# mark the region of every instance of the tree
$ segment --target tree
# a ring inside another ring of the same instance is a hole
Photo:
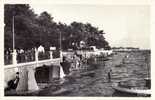
[[[85,23],[77,22],[73,22],[69,25],[60,22],[58,23],[54,22],[53,18],[47,11],[43,12],[39,15],[35,14],[28,4],[7,4],[3,7],[5,7],[4,12],[4,21],[5,25],[4,29],[5,49],[12,48],[12,40],[13,42],[12,35],[12,22],[13,16],[15,20],[14,26],[15,25],[14,30],[15,28],[15,48],[29,49],[33,47],[39,47],[37,46],[42,45],[46,48],[44,49],[49,49],[50,46],[54,46],[58,48],[60,48],[60,39],[61,39],[62,47],[63,50],[66,50],[70,48],[78,49],[80,46],[80,41],[84,41],[86,47],[93,46],[91,45],[98,47],[96,48],[101,48],[110,49],[110,47],[107,41],[105,40],[104,35],[105,34],[103,30],[99,30],[98,28],[93,26],[89,23],[83,24]],[[60,37],[61,34],[61,38]]]
[[[56,41],[57,41],[58,33],[57,28],[57,24],[53,21],[53,17],[51,17],[51,15],[46,12],[42,12],[38,18],[37,19],[39,27],[39,31],[38,35],[39,41],[38,41],[42,46],[43,44],[46,49],[46,47],[49,48],[49,46],[57,46]]]
[[[13,39],[12,34],[12,21],[14,16],[14,20],[15,24],[14,22],[15,38],[15,48],[26,48],[24,49],[30,48],[34,46],[32,39],[33,38],[33,34],[32,32],[36,30],[36,28],[35,30],[36,25],[34,21],[36,16],[33,11],[34,10],[30,9],[30,6],[26,4],[16,4],[12,5],[10,4],[6,4],[4,7],[4,21],[5,25],[4,30],[5,48],[12,48]]]

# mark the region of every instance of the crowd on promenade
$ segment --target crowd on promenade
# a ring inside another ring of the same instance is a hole
[[[35,61],[35,51],[36,53],[35,48],[31,48],[33,49],[26,49],[28,50],[20,49],[16,49],[16,55],[17,63],[21,63]],[[4,54],[4,64],[6,65],[14,63],[13,62],[13,50],[9,48],[10,49],[5,49]],[[50,51],[43,50],[45,49],[43,48],[42,50],[38,48],[38,54],[39,52],[38,57],[39,60],[50,59]],[[53,52],[53,56],[54,58],[58,58],[59,56],[59,51],[58,50],[54,50]]]

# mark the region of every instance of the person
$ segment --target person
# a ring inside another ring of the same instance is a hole
[[[19,72],[17,72],[16,75],[17,76],[13,79],[7,82],[9,83],[7,85],[9,86],[4,90],[7,90],[16,89],[18,85],[19,81]]]
[[[111,82],[111,76],[112,70],[110,68],[110,71],[108,73],[108,82]]]
[[[39,55],[38,53],[39,59],[40,60],[44,59],[45,50],[43,46],[41,44],[38,48],[38,51]]]
[[[69,68],[70,70],[70,64],[67,60],[66,57],[63,56],[63,62],[60,63],[60,65],[61,65],[64,72],[64,74],[68,75],[70,72]]]
[[[78,54],[74,54],[73,58],[73,62],[76,70],[78,70],[80,66],[80,58],[76,55]]]

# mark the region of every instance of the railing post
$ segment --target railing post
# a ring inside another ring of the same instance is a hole
[[[62,62],[63,55],[61,49],[60,52],[60,61]]]
[[[38,51],[35,47],[35,61],[38,65]]]
[[[54,51],[50,50],[50,59],[53,59],[53,52]]]
[[[56,50],[56,47],[50,47],[50,59],[53,59],[53,51]]]
[[[17,53],[15,49],[14,49],[12,54],[13,58],[13,65],[16,65],[17,63]]]

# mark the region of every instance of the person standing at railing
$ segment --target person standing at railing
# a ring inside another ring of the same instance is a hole
[[[38,55],[40,59],[43,59],[45,51],[44,47],[41,45],[38,47],[38,51],[39,55]]]
[[[35,59],[35,49],[33,47],[31,50],[31,61],[34,61]]]
[[[5,61],[6,63],[4,64],[11,64],[12,60],[12,52],[10,48],[8,49],[6,49],[5,52]]]
[[[5,49],[4,54],[5,59],[3,60],[5,60],[5,64],[9,64],[9,52],[10,51],[6,50]]]
[[[27,57],[28,53],[29,52],[25,51],[25,56],[24,54],[25,58],[25,61],[23,62],[27,62],[28,60],[28,55]]]
[[[23,50],[20,55],[21,55],[21,62],[24,62],[25,60],[25,51]]]

